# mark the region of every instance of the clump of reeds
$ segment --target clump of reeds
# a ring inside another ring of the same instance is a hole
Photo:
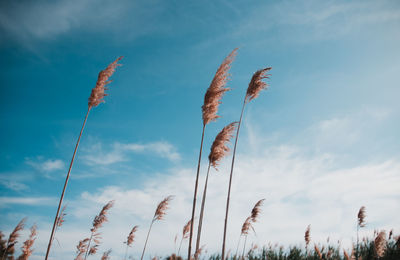
[[[244,110],[246,104],[258,96],[261,90],[266,89],[268,84],[262,81],[265,79],[269,79],[270,74],[267,73],[272,69],[269,67],[257,71],[253,75],[250,82],[245,95],[241,112],[236,134],[233,152],[231,167],[229,182],[228,187],[228,192],[227,196],[225,217],[224,226],[223,241],[221,259],[225,260],[225,254],[226,240],[228,217],[229,211],[230,197],[232,182],[234,165],[237,145],[239,134],[241,124]]]
[[[374,241],[374,246],[377,257],[379,258],[384,256],[386,248],[386,232],[384,231],[380,231],[376,237]]]
[[[87,255],[92,255],[96,254],[98,247],[101,242],[100,240],[101,238],[100,233],[97,232],[99,228],[101,228],[104,223],[108,221],[107,215],[109,210],[113,207],[114,203],[114,200],[110,200],[106,205],[105,204],[99,214],[94,218],[92,225],[91,231],[91,235],[89,239],[87,248],[86,249],[85,259],[89,256]],[[92,241],[94,242],[94,245],[90,246]]]
[[[92,90],[88,102],[88,108],[83,123],[72,157],[62,191],[60,198],[53,225],[51,233],[49,240],[45,258],[47,260],[49,255],[52,243],[54,239],[54,235],[57,224],[60,217],[60,211],[71,171],[76,154],[80,141],[83,132],[89,113],[92,108],[97,106],[104,101],[104,97],[106,96],[105,90],[107,90],[106,86],[111,82],[109,79],[115,71],[116,67],[121,65],[117,63],[123,58],[119,56],[115,61],[108,65],[106,69],[103,70],[99,73],[96,85]]]
[[[191,223],[191,218],[184,226],[182,230],[182,235],[178,251],[178,255],[180,254],[180,250],[182,245],[183,240],[187,239],[189,236],[190,229]]]
[[[135,233],[137,232],[138,227],[137,225],[133,227],[128,236],[127,239],[124,243],[126,244],[126,248],[125,255],[124,259],[126,259],[128,251],[128,247],[130,247],[134,241],[135,237]]]
[[[8,255],[13,255],[15,251],[15,246],[18,242],[18,240],[17,240],[20,235],[20,231],[24,229],[26,218],[23,218],[17,225],[14,229],[10,234],[6,244],[5,247],[2,257],[2,260],[6,259]]]
[[[227,145],[230,140],[233,136],[233,133],[238,122],[233,122],[224,127],[217,135],[211,147],[210,153],[208,157],[209,163],[205,181],[203,195],[201,204],[200,217],[198,227],[196,246],[196,251],[199,249],[201,236],[202,226],[204,214],[205,205],[208,183],[210,168],[212,166],[218,171],[217,167],[222,158],[227,155],[230,150]]]
[[[22,253],[18,258],[18,260],[28,260],[29,258],[32,254],[33,250],[32,248],[34,243],[36,239],[37,232],[37,228],[36,225],[33,225],[30,229],[30,234],[28,239],[24,242],[22,248],[21,246],[22,252]]]
[[[202,115],[203,123],[201,140],[199,156],[196,176],[195,183],[193,200],[191,220],[191,224],[189,237],[188,254],[188,259],[192,258],[191,257],[191,248],[192,242],[194,221],[196,205],[198,185],[202,151],[205,129],[206,125],[212,121],[216,120],[219,116],[217,114],[220,101],[224,93],[230,89],[226,87],[227,82],[229,78],[229,70],[234,59],[236,55],[237,47],[226,57],[220,66],[217,70],[215,75],[209,87],[206,92],[204,99],[204,103],[202,107]]]
[[[141,256],[141,260],[143,260],[144,255],[148,240],[151,229],[154,223],[158,220],[162,220],[166,214],[166,209],[167,211],[170,202],[173,198],[174,197],[170,195],[161,201],[158,205],[155,212],[148,231],[144,246],[143,251]]]

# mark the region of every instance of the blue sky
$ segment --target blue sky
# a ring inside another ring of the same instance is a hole
[[[246,108],[244,123],[239,141],[229,241],[234,247],[241,224],[256,201],[265,197],[264,216],[256,226],[257,234],[251,242],[263,244],[269,241],[291,244],[301,243],[305,227],[311,223],[314,242],[323,242],[329,236],[348,245],[353,236],[357,210],[363,205],[367,206],[368,223],[365,234],[372,234],[372,229],[393,228],[399,234],[400,227],[396,217],[400,212],[400,178],[399,103],[400,39],[400,5],[398,1],[245,1],[111,1],[75,0],[71,1],[1,1],[0,6],[0,113],[2,120],[0,162],[0,229],[8,233],[22,216],[29,216],[28,225],[37,223],[40,229],[34,259],[42,259],[51,223],[72,152],[87,108],[87,99],[100,71],[117,57],[123,55],[122,65],[113,76],[105,103],[91,110],[66,195],[68,205],[66,222],[57,236],[61,245],[53,250],[54,259],[70,259],[79,240],[87,236],[93,218],[108,200],[116,198],[116,206],[110,213],[110,222],[104,228],[101,252],[112,247],[114,257],[124,253],[122,242],[133,225],[140,225],[137,243],[129,252],[136,257],[144,241],[144,233],[157,203],[170,193],[176,196],[166,220],[156,225],[148,256],[173,251],[173,239],[188,219],[201,131],[201,107],[206,90],[222,60],[236,47],[240,49],[231,69],[230,91],[224,96],[219,112],[220,120],[207,126],[205,149],[206,156],[213,138],[227,124],[238,119],[244,93],[253,71],[272,65],[270,88]],[[212,173],[203,240],[210,253],[219,250],[230,157],[222,163],[218,173]]]

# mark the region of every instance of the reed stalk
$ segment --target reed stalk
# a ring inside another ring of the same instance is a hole
[[[167,197],[159,203],[157,207],[154,215],[149,228],[146,238],[143,250],[141,257],[141,260],[143,260],[143,259],[147,245],[150,233],[151,230],[154,223],[158,220],[162,220],[165,215],[166,215],[166,211],[168,208],[169,202],[172,200],[173,196],[169,196]]]
[[[201,206],[200,216],[198,228],[196,246],[196,252],[199,250],[200,246],[201,233],[204,214],[205,204],[207,191],[208,183],[210,168],[212,166],[218,171],[217,167],[222,158],[227,155],[230,150],[227,145],[228,141],[233,137],[232,133],[235,129],[237,122],[233,122],[224,127],[217,135],[211,147],[209,157],[208,155],[209,162],[204,188]]]
[[[108,94],[104,93],[107,88],[105,86],[110,83],[109,79],[112,75],[117,67],[121,65],[117,62],[123,58],[119,56],[113,63],[109,64],[107,68],[99,73],[95,88],[93,88],[91,94],[89,98],[88,107],[84,120],[72,157],[62,191],[59,202],[52,229],[48,244],[46,253],[45,260],[47,260],[49,255],[52,244],[55,231],[57,224],[57,220],[59,219],[59,215],[68,182],[73,164],[83,131],[90,111],[92,108],[97,106],[101,103],[104,102],[103,98]]]
[[[200,169],[201,160],[205,129],[206,125],[211,122],[216,120],[219,116],[217,114],[220,101],[224,93],[230,89],[225,87],[228,80],[229,74],[228,72],[235,57],[236,56],[237,48],[236,48],[227,56],[219,67],[209,87],[206,92],[204,99],[204,103],[202,107],[202,117],[203,121],[201,141],[195,183],[193,201],[192,208],[191,223],[189,236],[188,255],[188,260],[192,259],[191,258],[192,244],[193,232],[195,213],[197,198],[198,184]]]
[[[14,229],[10,234],[6,244],[4,250],[1,260],[4,260],[6,256],[10,254],[13,255],[13,254],[15,250],[15,246],[18,242],[18,237],[20,237],[20,230],[21,232],[24,228],[26,220],[26,218],[23,218],[17,225]]]
[[[365,219],[366,215],[365,213],[366,209],[365,206],[362,206],[359,210],[358,214],[357,215],[357,237],[356,250],[355,255],[356,259],[358,259],[359,251],[359,232],[360,228],[365,227],[366,225]]]
[[[126,248],[125,253],[124,260],[126,260],[127,255],[128,251],[128,246],[129,248],[134,241],[135,237],[135,233],[136,233],[139,226],[138,227],[137,225],[133,227],[129,234],[127,238],[127,241],[123,243],[127,244],[126,245]]]
[[[261,90],[265,89],[268,85],[261,80],[268,79],[270,75],[266,74],[272,69],[269,67],[257,71],[253,75],[248,87],[243,103],[240,116],[239,122],[237,128],[234,146],[231,167],[228,187],[228,191],[226,203],[225,218],[224,223],[223,242],[222,249],[221,260],[225,260],[225,254],[226,240],[227,228],[229,209],[231,189],[233,173],[234,166],[236,153],[237,144],[244,110],[247,103],[258,96]]]

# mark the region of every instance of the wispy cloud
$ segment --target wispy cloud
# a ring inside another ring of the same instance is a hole
[[[31,166],[37,170],[45,173],[52,172],[58,170],[60,170],[64,168],[64,163],[62,160],[58,159],[49,159],[45,160],[43,157],[39,157],[35,160],[27,158],[25,161],[26,164]]]
[[[12,205],[16,204],[21,205],[35,206],[42,205],[51,205],[56,203],[58,201],[54,198],[50,197],[0,197],[0,207],[3,207]]]
[[[23,183],[19,180],[19,178],[16,179],[11,176],[11,175],[6,173],[2,173],[1,175],[0,173],[0,185],[4,186],[9,189],[12,190],[16,191],[20,191],[28,189],[28,186]]]
[[[93,145],[89,148],[85,149],[84,162],[89,165],[108,165],[120,162],[125,162],[130,160],[129,153],[144,154],[152,156],[157,156],[166,159],[170,161],[175,162],[179,161],[181,157],[176,148],[171,144],[162,140],[161,142],[154,142],[142,144],[136,143],[114,143],[109,150],[104,149],[102,143],[97,143]]]

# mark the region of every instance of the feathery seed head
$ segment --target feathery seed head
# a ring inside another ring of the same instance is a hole
[[[158,220],[162,220],[165,215],[166,215],[166,211],[168,208],[169,203],[173,198],[173,196],[171,195],[167,197],[159,203],[155,212],[153,219],[153,221]]]
[[[380,231],[374,241],[374,245],[376,253],[378,257],[383,257],[384,253],[385,255],[386,245],[386,232],[384,231]]]
[[[254,73],[248,87],[246,95],[246,100],[250,101],[255,98],[258,97],[260,91],[267,88],[268,86],[269,85],[261,80],[265,79],[269,79],[270,74],[266,74],[273,68],[269,67],[257,71]]]
[[[321,259],[323,259],[322,256],[321,252],[316,244],[314,244],[314,247],[315,251],[318,255],[319,259],[323,260]]]
[[[201,247],[196,250],[194,257],[196,259],[198,259],[205,247],[205,245],[202,245]]]
[[[6,253],[11,254],[13,254],[15,250],[15,244],[19,243],[18,242],[17,240],[20,235],[19,233],[22,229],[23,230],[26,220],[26,218],[23,218],[17,225],[9,236],[8,243],[7,241]]]
[[[358,226],[361,227],[365,227],[366,225],[365,221],[366,213],[366,208],[367,207],[363,206],[359,209],[358,216]]]
[[[266,200],[264,199],[262,199],[258,201],[253,208],[251,212],[251,218],[253,222],[257,222],[257,219],[259,215],[261,212],[261,206],[262,206],[264,201]]]
[[[212,166],[217,170],[216,166],[217,167],[220,160],[228,153],[230,149],[226,146],[229,141],[233,136],[233,132],[236,128],[237,122],[234,122],[226,126],[219,132],[214,141],[211,147],[211,151],[209,155],[209,160]]]
[[[311,240],[310,233],[310,228],[311,228],[309,224],[307,228],[307,230],[306,228],[304,239],[305,237],[306,246],[308,246],[308,244],[309,244]]]
[[[191,225],[191,218],[185,225],[183,228],[182,233],[182,239],[186,239],[188,238]]]
[[[137,232],[138,227],[137,225],[133,227],[127,238],[127,242],[126,242],[129,247],[134,241],[135,235],[136,230]]]
[[[57,227],[61,227],[64,221],[65,221],[64,219],[66,215],[65,211],[66,207],[67,206],[64,206],[61,211],[58,217],[57,216],[57,221],[56,223]]]
[[[241,233],[243,235],[248,235],[250,228],[252,228],[254,230],[252,226],[251,221],[252,219],[250,215],[245,221],[242,226]]]
[[[113,206],[115,201],[113,200],[111,201],[110,201],[104,206],[99,214],[99,215],[96,216],[93,221],[93,227],[91,230],[92,232],[96,232],[103,224],[104,223],[108,221],[107,216],[108,210]]]
[[[77,248],[77,255],[75,259],[76,260],[83,260],[83,257],[86,252],[88,245],[89,244],[87,244],[90,239],[88,238],[86,238],[80,241],[79,242],[76,248]]]
[[[225,87],[227,82],[229,78],[229,74],[228,72],[235,57],[237,52],[237,47],[226,57],[218,69],[209,87],[206,92],[204,99],[204,103],[202,107],[202,111],[203,123],[204,126],[208,124],[209,122],[214,121],[219,117],[217,114],[219,104],[221,103],[220,99],[225,92],[230,89]]]
[[[103,98],[108,95],[104,92],[108,89],[105,86],[111,82],[109,79],[115,71],[116,67],[120,66],[122,65],[117,62],[123,58],[122,56],[118,58],[115,61],[108,65],[108,67],[100,72],[98,76],[98,79],[96,85],[92,90],[91,95],[90,95],[88,104],[89,108],[95,107],[99,105],[100,103],[105,102]]]
[[[31,231],[28,239],[24,242],[22,247],[21,248],[23,253],[22,254],[18,259],[19,260],[28,260],[28,259],[32,254],[33,250],[32,247],[36,239],[37,232],[37,228],[36,225],[34,225],[30,228],[30,232]]]

